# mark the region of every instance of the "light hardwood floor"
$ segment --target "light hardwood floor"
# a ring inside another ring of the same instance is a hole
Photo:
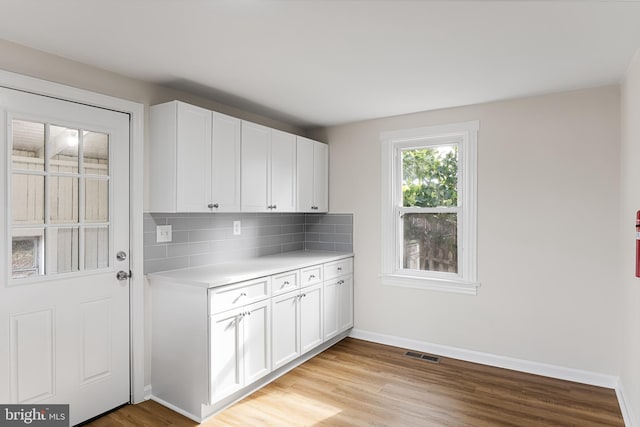
[[[436,364],[403,356],[406,350],[348,338],[209,420],[202,426],[319,426],[519,426],[624,426],[614,390],[558,380],[445,358]],[[193,427],[196,423],[152,401],[126,406],[93,422],[90,426],[162,426]]]

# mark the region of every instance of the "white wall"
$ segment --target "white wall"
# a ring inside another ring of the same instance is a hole
[[[621,337],[621,294],[617,280],[618,180],[620,125],[619,90],[618,86],[592,89],[386,118],[329,128],[316,133],[316,137],[325,137],[330,146],[330,211],[354,213],[355,288],[355,327],[360,330],[610,375],[618,375]],[[380,285],[381,222],[381,180],[380,131],[462,122],[480,120],[478,160],[478,276],[482,285],[476,297],[385,286]]]
[[[638,51],[628,69],[626,79],[622,88],[622,129],[621,166],[620,252],[621,252],[620,280],[623,286],[626,315],[623,320],[624,340],[621,379],[621,386],[629,414],[633,420],[633,425],[640,425],[640,279],[634,277],[634,259],[635,249],[634,234],[635,212],[640,209],[640,169],[639,165],[640,155],[640,51]]]
[[[303,131],[293,126],[250,113],[190,94],[124,76],[29,48],[0,39],[0,69],[120,98],[140,103],[145,105],[145,153],[154,148],[148,137],[148,106],[175,99],[180,100],[285,131],[304,135]],[[149,286],[145,284],[146,304],[145,385],[150,383],[150,307]],[[149,169],[145,163],[145,193],[138,196],[145,199],[144,207],[148,206],[148,181],[146,173]]]

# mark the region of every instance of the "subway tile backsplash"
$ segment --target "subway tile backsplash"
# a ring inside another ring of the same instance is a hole
[[[353,251],[353,214],[259,214],[239,213],[230,214],[218,213],[214,214],[204,213],[182,214],[146,213],[144,217],[144,271],[147,273],[233,261],[300,250]],[[156,243],[156,225],[172,225],[172,243]],[[241,236],[233,235],[233,221],[241,221]]]

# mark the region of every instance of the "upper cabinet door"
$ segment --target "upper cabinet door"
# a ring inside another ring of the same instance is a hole
[[[151,106],[150,113],[150,196],[149,207],[151,212],[206,212],[211,189],[211,111],[177,101]]]
[[[296,209],[295,201],[296,195],[296,139],[295,135],[272,129],[270,167],[271,182],[270,183],[270,211],[276,212],[294,212]]]
[[[314,200],[317,212],[328,212],[328,145],[323,143],[315,142],[314,147],[313,174],[314,172]]]
[[[314,141],[301,137],[297,137],[297,212],[315,212],[312,208],[314,201],[313,181],[314,175],[313,170],[314,166],[313,157]]]
[[[213,117],[212,142],[211,193],[210,203],[212,212],[240,212],[240,185],[241,179],[240,175],[241,143],[241,120],[230,116],[214,112]]]
[[[177,212],[208,212],[207,206],[211,191],[211,136],[212,122],[211,111],[180,102],[177,105],[177,205]]]
[[[269,212],[269,195],[268,191],[270,178],[269,175],[268,164],[271,135],[271,129],[260,125],[244,121],[242,121],[241,166],[241,207],[242,211],[256,212]]]
[[[298,212],[306,212],[313,213],[328,212],[328,145],[302,137],[297,137],[297,208]]]

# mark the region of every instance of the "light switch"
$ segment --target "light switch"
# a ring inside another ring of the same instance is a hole
[[[236,235],[241,235],[241,221],[233,221],[233,234]]]
[[[156,243],[171,242],[172,240],[172,226],[170,225],[159,225],[156,229]]]

